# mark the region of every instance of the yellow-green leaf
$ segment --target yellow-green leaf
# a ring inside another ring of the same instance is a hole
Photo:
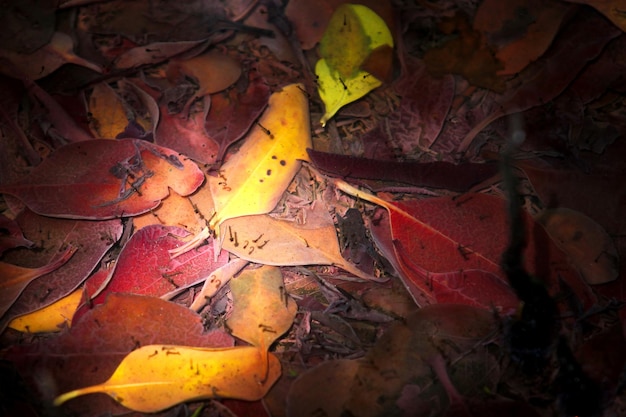
[[[209,185],[215,206],[216,212],[209,225],[219,234],[218,227],[225,219],[247,215],[267,213],[274,208],[301,165],[301,160],[308,160],[306,149],[312,147],[310,133],[308,102],[301,84],[291,84],[272,94],[269,100],[268,107],[259,121],[252,129],[241,148],[220,169],[218,175],[209,179]]]
[[[234,309],[227,321],[227,325],[235,336],[263,349],[267,349],[273,342],[291,327],[297,311],[296,303],[285,291],[282,274],[279,268],[265,265],[259,268],[242,272],[239,276],[231,280],[230,286],[233,299]]]
[[[389,29],[383,19],[366,6],[354,4],[343,4],[337,8],[331,19],[320,43],[320,59],[316,65],[315,71],[318,78],[320,96],[325,105],[325,113],[321,120],[322,126],[344,105],[360,98],[375,88],[381,85],[381,81],[362,68],[372,53],[382,47],[393,47],[393,38]],[[391,54],[383,54],[387,59],[391,59]]]
[[[219,397],[253,401],[262,399],[281,374],[281,366],[279,360],[273,355],[256,347],[248,346],[229,348],[207,349],[179,346],[147,345],[131,352],[122,361],[109,380],[104,383],[68,392],[57,397],[53,402],[57,406],[79,396],[92,393],[105,393],[127,408],[141,412],[156,412],[185,401]]]

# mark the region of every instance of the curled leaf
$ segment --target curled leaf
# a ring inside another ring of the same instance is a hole
[[[210,226],[218,233],[217,227],[226,219],[241,216],[266,213],[274,208],[301,165],[301,160],[308,160],[306,149],[312,147],[310,134],[308,104],[302,85],[291,84],[276,92],[270,97],[268,107],[237,153],[230,158],[219,170],[218,176],[209,178],[209,185],[215,205],[216,215],[211,219]]]
[[[133,351],[124,358],[111,377],[104,383],[68,392],[59,396],[53,402],[58,406],[76,397],[92,393],[105,393],[127,408],[141,412],[156,412],[185,401],[207,398],[233,398],[251,401],[261,399],[281,374],[280,362],[277,357],[250,346],[230,348],[207,349],[182,346],[147,345]],[[266,367],[266,357],[269,358],[269,367]]]

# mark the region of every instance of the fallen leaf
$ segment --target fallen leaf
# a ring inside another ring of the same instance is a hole
[[[43,308],[13,319],[8,325],[8,327],[22,332],[33,333],[60,332],[64,326],[71,326],[74,313],[78,307],[83,295],[83,289],[79,288],[70,294]]]
[[[207,133],[205,126],[205,121],[208,108],[206,105],[204,111],[191,112],[188,116],[184,110],[180,113],[172,114],[167,110],[167,104],[161,106],[160,117],[158,125],[155,132],[155,143],[159,145],[179,152],[199,163],[211,165],[216,162],[219,146]]]
[[[120,133],[124,132],[129,122],[127,116],[127,112],[121,98],[108,84],[103,82],[95,85],[89,99],[89,111],[92,117],[90,124],[91,130],[95,137],[109,139],[116,138]]]
[[[566,253],[570,261],[589,284],[603,284],[617,279],[619,274],[619,255],[612,239],[606,231],[595,221],[581,213],[567,208],[546,209],[536,220],[542,224],[557,246]]]
[[[109,378],[126,355],[139,347],[153,344],[168,345],[181,345],[216,348],[233,346],[233,338],[222,330],[207,332],[199,315],[183,306],[152,297],[124,294],[111,294],[105,303],[87,311],[72,327],[53,338],[41,339],[35,343],[14,346],[3,352],[4,358],[13,361],[30,388],[49,405],[58,394],[79,388],[97,384]],[[129,411],[105,396],[90,396],[71,401],[63,407],[63,412],[76,415],[119,414]],[[41,384],[41,375],[46,375],[54,385]]]
[[[193,285],[200,283],[216,269],[228,262],[228,254],[224,252],[215,257],[212,240],[207,244],[196,249],[188,251],[172,260],[168,252],[186,243],[182,239],[190,234],[186,230],[173,226],[151,225],[138,230],[125,245],[117,260],[116,266],[109,282],[98,290],[88,286],[87,293],[90,298],[90,305],[102,304],[110,293],[129,293],[159,297],[163,296],[173,291],[179,292]]]
[[[133,48],[119,56],[114,62],[115,67],[119,69],[124,69],[136,67],[143,65],[160,63],[166,60],[193,48],[206,45],[206,40],[196,40],[192,41],[166,42],[158,42]]]
[[[622,31],[626,31],[626,19],[623,12],[623,8],[624,6],[621,0],[565,0],[569,2],[588,5],[594,8],[610,19],[612,23],[619,27]]]
[[[30,282],[57,269],[67,262],[72,256],[76,252],[77,248],[70,246],[58,257],[47,265],[37,268],[32,268],[22,267],[4,262],[0,262],[0,317],[2,317],[15,301]]]
[[[345,3],[338,7],[332,15],[320,44],[320,60],[316,63],[315,70],[319,84],[318,91],[325,106],[325,112],[320,121],[323,127],[329,119],[344,105],[357,100],[382,84],[382,80],[365,70],[363,66],[380,68],[380,72],[386,74],[390,72],[384,68],[391,68],[392,54],[387,52],[392,51],[394,43],[391,33],[384,20],[368,7],[362,5]],[[371,61],[372,56],[376,57],[376,62]]]
[[[195,97],[202,97],[208,94],[213,94],[224,90],[236,82],[240,76],[242,71],[240,63],[230,56],[215,50],[211,50],[202,54],[189,59],[171,59],[168,63],[166,71],[168,78],[172,84],[176,84],[186,77],[194,79],[198,86]]]
[[[4,329],[7,324],[14,318],[34,311],[51,304],[74,291],[89,275],[97,266],[106,252],[115,244],[122,234],[122,224],[118,219],[96,222],[52,218],[38,215],[26,209],[16,219],[26,237],[37,243],[36,249],[16,249],[4,254],[3,261],[31,268],[35,268],[52,262],[68,245],[79,249],[64,266],[50,273],[42,280],[35,280],[28,285],[17,300],[0,320],[0,329]]]
[[[44,77],[50,74],[61,66],[68,63],[83,66],[98,73],[102,73],[102,69],[96,64],[78,56],[73,51],[74,47],[72,38],[67,34],[60,32],[55,32],[50,40],[50,42],[41,48],[29,54],[25,54],[9,51],[4,49],[0,49],[0,59],[8,60],[12,65],[2,65],[2,73],[18,79],[25,79],[36,80]]]
[[[261,264],[281,266],[296,265],[335,265],[361,278],[368,280],[383,280],[372,276],[360,270],[342,257],[334,224],[324,204],[318,201],[313,208],[303,209],[303,214],[306,220],[303,224],[291,221],[275,219],[267,215],[246,216],[229,219],[224,222],[222,227],[223,233],[222,248],[244,259]]]
[[[392,203],[358,190],[342,181],[334,181],[338,188],[350,194],[386,208],[389,214],[389,222],[381,228],[370,228],[375,239],[393,247],[385,252],[395,254],[389,259],[396,264],[403,279],[412,283],[406,287],[414,291],[413,285],[426,294],[426,302],[437,300],[439,290],[443,300],[465,303],[491,309],[497,301],[499,308],[509,313],[514,312],[518,302],[500,266],[500,259],[508,244],[505,200],[486,194],[468,194],[458,197],[443,197]],[[596,297],[570,266],[564,255],[552,242],[542,229],[526,214],[525,219],[529,233],[525,257],[525,266],[530,273],[542,279],[554,295],[558,292],[561,279],[568,284],[585,307],[592,306]],[[417,300],[422,296],[413,293]],[[388,223],[391,229],[385,230]]]
[[[26,54],[31,53],[46,45],[54,33],[54,29],[57,17],[55,12],[58,6],[57,2],[48,0],[44,1],[32,0],[28,0],[17,4],[6,5],[7,7],[0,16],[0,25],[3,29],[0,39],[0,43],[3,49],[7,49],[18,53]]]
[[[292,324],[298,309],[296,303],[287,293],[284,287],[283,277],[279,268],[266,265],[256,269],[247,269],[230,281],[230,287],[233,299],[234,307],[233,311],[227,320],[227,325],[231,330],[233,335],[263,350],[267,350],[271,344],[289,329]]]
[[[219,145],[216,161],[221,163],[229,146],[243,137],[265,108],[270,94],[268,84],[262,75],[256,70],[250,70],[247,75],[248,79],[245,90],[236,87],[227,91],[211,95],[211,105],[206,118],[205,129],[210,138]]]
[[[6,250],[18,247],[31,247],[35,244],[33,242],[25,238],[18,224],[14,219],[10,219],[0,213],[0,255],[2,255]]]
[[[536,0],[519,0],[503,2],[488,0],[480,4],[473,21],[473,28],[482,33],[489,44],[496,50],[495,58],[503,64],[503,69],[499,70],[497,75],[514,75],[539,58],[549,47],[561,26],[562,21],[569,17],[576,7],[557,2],[544,2]]]
[[[156,412],[186,401],[210,398],[236,398],[251,401],[261,399],[281,374],[280,362],[276,356],[269,354],[269,367],[265,375],[258,370],[266,369],[264,352],[256,347],[249,346],[219,349],[205,349],[182,346],[160,345],[148,345],[134,350],[125,357],[111,377],[104,383],[68,392],[56,398],[53,405],[58,406],[78,396],[93,393],[106,393],[124,406],[135,411],[146,412]]]
[[[440,161],[426,163],[410,161],[388,161],[327,153],[308,149],[307,151],[313,164],[327,174],[335,175],[347,178],[356,178],[387,181],[395,181],[417,186],[440,188],[456,191],[467,191],[471,186],[479,183],[497,174],[499,166],[495,163],[485,163],[481,164],[471,163],[454,164]]]
[[[187,195],[196,190],[204,180],[204,175],[194,163],[182,158],[171,150],[139,140],[109,140],[99,139],[66,145],[56,151],[18,183],[0,186],[0,192],[15,195],[35,212],[50,216],[89,219],[102,219],[140,214],[156,207],[161,199],[167,197],[170,187],[180,195]]]
[[[146,213],[132,218],[134,230],[138,230],[149,225],[176,225],[183,228],[192,234],[196,234],[200,232],[204,226],[204,219],[199,215],[198,206],[193,203],[191,196],[187,197],[181,196],[172,190],[169,195],[166,199],[162,200],[160,204],[157,208]],[[203,189],[205,193],[209,193],[207,187],[201,187],[201,190],[193,194],[194,201],[198,193]]]
[[[620,35],[620,31],[596,13],[580,10],[560,32],[548,50],[541,58],[521,72],[519,76],[511,81],[503,94],[495,98],[495,110],[487,117],[474,126],[465,137],[457,148],[457,152],[465,152],[478,133],[493,122],[507,115],[524,111],[536,106],[549,102],[563,92],[585,66],[589,62],[598,56],[609,41]],[[572,50],[576,50],[577,54],[572,54]]]
[[[274,208],[301,165],[301,160],[308,160],[306,149],[311,147],[308,102],[301,84],[291,84],[272,94],[264,114],[251,131],[240,149],[219,169],[218,176],[209,178],[209,185],[215,206],[216,214],[210,219],[210,226],[218,234],[220,225],[225,219],[247,215],[266,213]]]

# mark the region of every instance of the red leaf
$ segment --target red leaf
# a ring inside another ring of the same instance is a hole
[[[5,250],[22,246],[23,247],[32,247],[34,243],[24,237],[22,231],[16,221],[8,218],[1,214],[0,215],[0,255],[2,255]]]
[[[68,245],[79,248],[72,258],[60,268],[50,273],[43,279],[38,279],[30,283],[12,306],[0,320],[0,331],[5,328],[11,319],[46,306],[67,295],[78,287],[99,263],[103,256],[121,236],[122,226],[120,220],[112,220],[96,222],[64,219],[58,219],[41,216],[27,210],[18,216],[17,221],[25,236],[37,244],[37,250],[29,249],[15,249],[5,254],[3,261],[27,267],[38,267],[52,261],[57,255],[60,249]]]
[[[472,186],[498,173],[498,166],[494,163],[475,164],[469,163],[454,164],[440,161],[427,163],[413,162],[388,161],[355,157],[351,156],[328,153],[307,149],[309,156],[316,167],[330,174],[343,177],[379,180],[395,181],[413,185],[447,189],[457,191],[466,191]]]
[[[0,185],[0,192],[15,195],[34,211],[40,214],[59,217],[90,219],[103,219],[141,214],[156,207],[162,199],[168,196],[170,187],[179,194],[185,196],[196,190],[204,180],[204,174],[195,164],[170,150],[144,141],[132,139],[118,140],[107,140],[101,139],[71,144],[59,149],[30,172],[28,176],[17,184]]]
[[[219,145],[219,149],[216,160],[220,162],[231,144],[243,137],[253,123],[259,116],[267,105],[270,93],[265,79],[255,71],[250,71],[248,75],[248,83],[244,92],[236,88],[231,89],[226,93],[220,93],[211,95],[211,108],[208,114],[205,126],[208,134]]]
[[[228,347],[234,345],[232,337],[222,331],[205,332],[201,317],[185,307],[156,298],[132,295],[110,294],[106,303],[91,310],[68,331],[39,343],[13,347],[5,353],[6,359],[13,361],[21,374],[43,401],[51,401],[53,397],[63,392],[101,382],[109,377],[126,354],[138,347],[149,344],[171,344],[204,347]],[[128,411],[108,397],[99,395],[76,399],[65,406],[72,415],[99,415],[107,413],[115,414]]]
[[[213,164],[216,160],[219,147],[217,143],[207,134],[205,127],[206,112],[197,112],[187,115],[186,111],[176,114],[170,114],[167,109],[167,105],[161,106],[160,119],[155,134],[155,143],[162,146],[175,150],[199,162],[206,164]]]
[[[185,242],[179,239],[190,234],[182,228],[171,226],[150,225],[141,229],[132,236],[120,254],[111,280],[103,291],[92,300],[92,304],[102,304],[109,293],[129,293],[159,297],[175,291],[181,290],[197,283],[210,275],[212,271],[228,262],[228,253],[223,250],[214,262],[213,240],[197,249],[188,251],[174,259],[170,258],[169,250],[182,246]],[[92,294],[98,288],[91,288],[87,285],[87,294]]]
[[[509,313],[517,304],[514,292],[506,289],[507,283],[505,275],[500,266],[500,258],[508,244],[508,231],[505,201],[496,197],[484,194],[468,194],[457,198],[445,197],[414,201],[390,203],[389,217],[391,229],[387,228],[386,218],[370,229],[378,244],[386,247],[385,253],[393,252],[395,264],[410,290],[415,291],[415,287],[424,292],[426,297],[414,293],[415,299],[430,302],[457,302],[489,308],[496,306]],[[526,215],[526,229],[529,234],[529,244],[525,252],[526,268],[534,275],[544,280],[554,295],[559,290],[560,280],[566,281],[586,307],[593,305],[594,298],[588,287],[567,263],[565,256],[552,242],[543,229]]]
[[[465,151],[469,146],[477,134],[494,121],[504,116],[523,111],[548,102],[562,93],[589,61],[597,57],[610,40],[620,35],[621,31],[599,14],[587,9],[579,11],[576,15],[561,31],[553,44],[543,57],[525,69],[513,80],[516,84],[507,86],[506,92],[496,97],[495,111],[474,127],[466,136],[458,148],[459,153]]]

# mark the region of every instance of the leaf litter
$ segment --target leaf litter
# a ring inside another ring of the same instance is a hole
[[[24,379],[33,395],[11,397],[3,412],[28,407],[41,416],[58,396],[57,413],[83,415],[126,412],[128,408],[158,415],[317,415],[322,408],[329,415],[499,415],[514,408],[528,415],[591,414],[597,410],[576,400],[585,397],[608,416],[624,403],[619,372],[625,362],[623,314],[624,230],[621,170],[624,109],[622,19],[607,2],[573,2],[551,6],[535,1],[456,3],[363,2],[391,32],[394,47],[361,47],[340,31],[353,24],[352,6],[329,1],[312,6],[293,0],[284,10],[275,3],[160,2],[157,8],[140,1],[112,2],[72,2],[61,5],[80,16],[72,28],[44,19],[39,33],[20,29],[3,50],[2,85],[12,86],[2,102],[1,182],[2,262],[6,270],[35,271],[50,263],[58,269],[12,286],[10,307],[0,320],[4,328],[16,318],[24,318],[22,332],[9,327],[2,334],[2,359]],[[557,306],[560,316],[527,321],[542,306],[509,282],[501,255],[511,244],[501,173],[501,152],[509,137],[526,138],[514,155],[524,204],[523,227],[528,231],[523,272],[531,272],[537,297]],[[367,70],[382,82],[355,102],[327,112],[312,68],[324,57],[345,76],[326,86],[323,97],[358,94],[352,75]],[[83,297],[70,327],[57,320],[36,335],[37,312],[60,305],[68,293]],[[559,327],[561,336],[536,352],[519,350],[536,342],[541,325]],[[227,370],[200,387],[190,362],[202,363],[208,373],[225,366]],[[520,359],[547,361],[539,374],[530,374]],[[345,14],[327,37],[323,35],[335,10]],[[54,264],[63,250],[75,251],[65,265]],[[357,57],[358,62],[335,60],[336,53]],[[38,7],[23,15],[38,19]],[[611,363],[596,358],[603,349]],[[601,389],[606,400],[594,403]]]

